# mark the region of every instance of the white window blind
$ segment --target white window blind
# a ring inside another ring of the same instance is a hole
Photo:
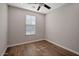
[[[35,16],[27,15],[26,16],[26,35],[32,35],[36,34],[36,17]]]

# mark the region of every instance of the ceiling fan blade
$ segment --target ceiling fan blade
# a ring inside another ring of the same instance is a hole
[[[37,10],[39,11],[41,7],[39,6]]]
[[[50,9],[52,8],[47,5],[45,3],[44,6],[45,7],[48,9]]]

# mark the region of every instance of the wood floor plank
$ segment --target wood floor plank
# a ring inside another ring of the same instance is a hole
[[[20,45],[12,47],[9,47],[6,52],[7,53],[9,54],[6,56],[77,56],[77,55],[60,47],[53,44],[47,41],[43,40],[41,41],[35,42],[27,44]]]

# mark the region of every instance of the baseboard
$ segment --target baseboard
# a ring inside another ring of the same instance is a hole
[[[3,51],[1,55],[1,56],[5,56],[4,55],[7,49],[7,46]]]
[[[69,51],[78,55],[79,55],[79,53],[69,48],[63,46],[50,40],[45,40],[47,41],[60,47]]]
[[[26,44],[39,41],[43,40],[45,39],[39,39],[37,40],[29,41],[21,43],[16,44],[8,45],[8,47],[11,47],[19,45]]]

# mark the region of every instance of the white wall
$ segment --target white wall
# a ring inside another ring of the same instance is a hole
[[[9,20],[9,24],[8,22],[9,27],[8,32],[9,32],[8,35],[9,33],[8,39],[9,37],[8,44],[9,45],[13,45],[26,42],[33,41],[37,40],[44,39],[45,35],[45,15],[38,13],[37,13],[23,9],[18,8],[9,6],[8,11],[9,9],[8,13],[9,17],[8,16]],[[24,35],[26,34],[25,27],[26,29],[25,23],[26,19],[26,15],[32,15],[36,16],[36,25],[37,23],[36,28],[36,34],[34,35],[30,35],[32,36]]]
[[[6,48],[7,44],[7,5],[5,4],[0,4],[0,54],[1,56]]]
[[[55,42],[63,46],[73,50],[79,52],[79,4],[69,4],[64,6],[63,6],[54,10],[48,14],[46,16],[46,35],[47,39],[53,42]]]

